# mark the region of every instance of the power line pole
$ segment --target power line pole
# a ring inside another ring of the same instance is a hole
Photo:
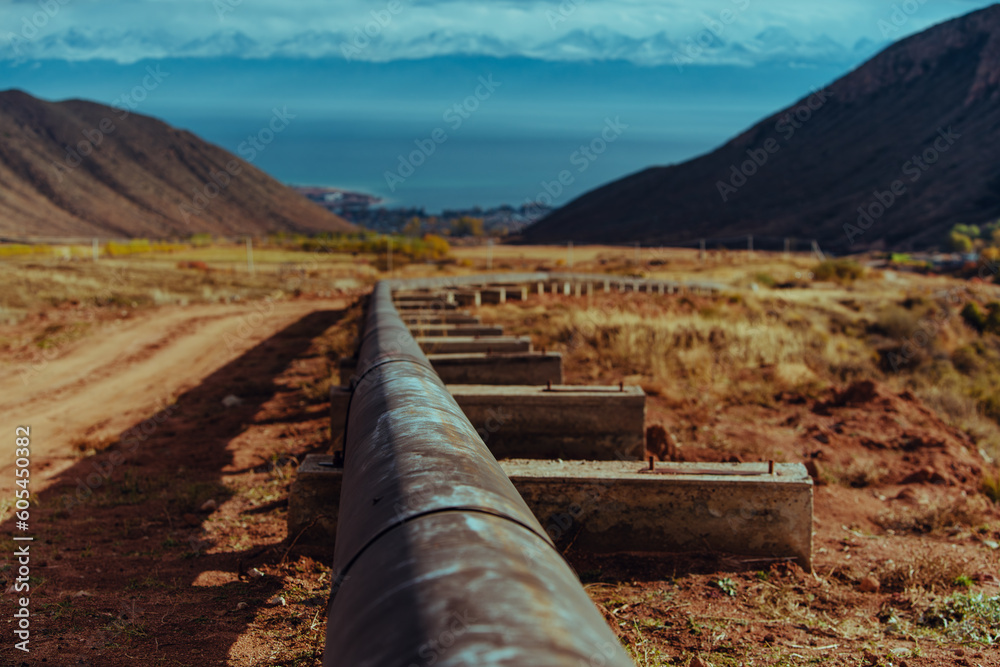
[[[816,240],[812,240],[812,248],[820,262],[825,261],[825,256]]]

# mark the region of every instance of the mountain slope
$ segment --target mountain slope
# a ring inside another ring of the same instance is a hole
[[[947,230],[957,222],[979,223],[1000,217],[1000,70],[1000,4],[937,26],[897,43],[835,83],[768,118],[711,153],[676,166],[650,168],[586,193],[524,231],[525,241],[536,243],[561,241],[679,243],[748,235],[818,239],[824,247],[843,251],[887,247],[930,247],[941,243]]]
[[[17,90],[0,92],[0,236],[103,236],[163,238],[202,233],[229,235],[285,230],[308,232],[351,230],[354,226],[312,203],[248,163],[186,131],[175,129],[156,119],[81,100],[54,103],[43,101]]]

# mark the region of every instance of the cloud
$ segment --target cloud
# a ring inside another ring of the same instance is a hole
[[[0,5],[0,59],[109,59],[125,62],[170,56],[267,58],[272,57],[347,57],[361,60],[384,61],[458,54],[532,57],[553,60],[623,60],[652,65],[673,62],[680,53],[692,64],[752,64],[777,59],[806,63],[819,61],[853,64],[870,55],[875,47],[989,3],[956,1],[920,4],[899,30],[887,35],[878,22],[892,15],[893,1],[839,0],[835,3],[804,3],[799,0],[500,0],[484,3],[447,0],[324,1],[240,0],[24,0]]]

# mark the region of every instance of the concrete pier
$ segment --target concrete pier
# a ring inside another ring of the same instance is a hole
[[[455,354],[433,354],[427,355],[436,372],[446,384],[528,385],[562,384],[563,380],[562,358],[560,353],[538,353],[530,352],[507,354],[465,353]],[[357,359],[345,358],[340,360],[339,375],[341,385],[349,385],[356,368]]]
[[[395,304],[396,309],[401,313],[414,310],[438,312],[452,310],[459,306],[454,303],[449,303],[442,300],[428,300],[426,301],[408,301],[400,302]]]
[[[453,303],[453,295],[449,292],[431,292],[395,292],[393,295],[393,300],[395,304],[416,302],[420,303],[430,301],[436,302]]]
[[[481,304],[504,304],[507,300],[507,289],[504,287],[493,287],[480,290]]]
[[[466,353],[494,353],[498,354],[532,352],[532,347],[530,337],[502,336],[494,336],[492,337],[417,337],[416,339],[422,350],[427,354]]]
[[[581,387],[562,385],[545,386],[449,384],[447,388],[496,458],[562,459],[575,460],[606,460],[639,459],[643,457],[645,440],[645,395],[639,387]],[[335,441],[344,430],[350,398],[348,386],[337,386],[330,391],[331,432]]]
[[[401,316],[406,325],[422,324],[481,324],[481,318],[465,312],[431,313],[420,311],[412,313],[405,313]]]
[[[499,326],[483,325],[471,325],[427,324],[420,323],[408,325],[412,334],[417,337],[450,337],[489,336],[494,337],[503,335],[503,328]]]
[[[463,354],[428,354],[428,359],[445,384],[514,385],[527,385],[540,386],[548,383],[557,384],[563,383],[562,356],[558,353],[530,353],[500,354],[471,353]]]
[[[482,296],[480,290],[474,290],[472,291],[467,291],[455,292],[453,296],[456,303],[461,306],[466,307],[470,306],[474,307],[478,307],[482,305]]]
[[[803,464],[775,464],[773,474],[768,473],[768,463],[657,463],[653,471],[642,461],[546,461],[507,460],[500,463],[524,500],[559,548],[583,553],[635,553],[720,552],[755,558],[791,558],[807,570],[811,570],[813,486]],[[305,530],[299,542],[330,544],[335,542],[342,470],[330,467],[333,457],[313,454],[305,458],[292,485],[288,511],[289,535],[297,536]]]
[[[448,389],[496,458],[578,459],[605,460],[642,457],[645,443],[645,395],[640,387],[609,387],[554,385],[550,388],[543,386],[448,385]]]

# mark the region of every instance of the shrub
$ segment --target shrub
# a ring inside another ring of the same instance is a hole
[[[812,269],[817,281],[831,281],[843,284],[850,283],[862,277],[865,273],[865,269],[855,261],[850,259],[838,259],[834,260],[825,260]]]
[[[986,322],[986,316],[975,302],[970,302],[965,305],[961,311],[961,316],[967,325],[981,333],[985,330]]]
[[[920,314],[895,304],[886,308],[879,313],[875,322],[871,325],[870,329],[896,340],[905,340],[913,336],[920,326]]]
[[[989,499],[995,503],[1000,504],[1000,472],[993,473],[985,472],[982,481],[981,490]]]
[[[996,302],[992,302],[986,305],[988,313],[985,322],[985,328],[988,332],[1000,335],[1000,303]]]
[[[770,274],[766,273],[757,273],[754,277],[755,282],[769,288],[774,288],[777,283],[775,279]]]
[[[949,236],[949,244],[954,251],[962,253],[967,253],[971,251],[973,247],[972,239],[966,235],[953,230]]]

